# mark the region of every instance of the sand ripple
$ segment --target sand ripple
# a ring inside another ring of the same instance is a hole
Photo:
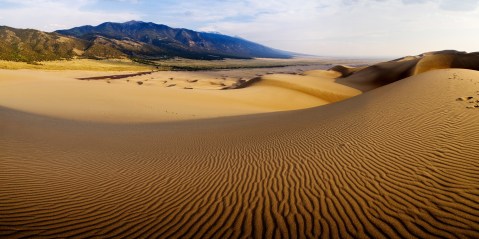
[[[5,109],[0,110],[0,236],[5,238],[42,237],[188,238],[414,238],[479,238],[479,110],[466,108],[467,103],[454,100],[479,91],[479,72],[465,70],[442,70],[425,73],[378,89],[344,101],[318,108],[297,111],[176,123],[122,125],[78,122],[42,117]],[[449,79],[454,72],[459,79]]]

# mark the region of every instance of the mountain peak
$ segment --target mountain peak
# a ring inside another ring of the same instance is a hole
[[[128,23],[145,23],[143,21],[133,20],[129,20],[131,21],[123,22],[127,24]]]
[[[135,20],[132,20],[122,23],[126,25],[131,25],[142,24],[146,23],[146,22]]]

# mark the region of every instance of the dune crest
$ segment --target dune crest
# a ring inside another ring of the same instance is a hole
[[[437,69],[460,68],[464,69],[479,70],[479,53],[469,53],[450,50],[426,53],[416,56],[410,56],[386,62],[379,63],[365,68],[349,68],[342,66],[335,66],[329,70],[339,72],[344,77],[338,78],[336,82],[348,86],[364,91],[368,91],[408,77],[416,75],[429,71]]]

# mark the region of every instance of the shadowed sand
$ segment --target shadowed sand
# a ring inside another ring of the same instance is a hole
[[[369,67],[362,67],[356,68],[344,66],[336,66],[330,70],[339,72],[344,77],[336,79],[336,82],[342,84],[364,91],[368,91],[387,84],[415,75],[436,69],[458,68],[479,70],[479,53],[469,53],[450,50],[426,53],[416,56],[410,56],[386,62],[379,63]]]
[[[479,216],[479,109],[470,107],[479,97],[479,72],[470,70],[444,69],[423,73],[367,92],[343,101],[319,107],[293,111],[186,121],[155,123],[147,116],[149,123],[114,124],[101,122],[77,101],[80,112],[76,115],[66,109],[63,116],[43,105],[54,97],[36,92],[48,89],[26,83],[32,90],[25,94],[26,104],[18,97],[4,105],[35,113],[29,95],[40,96],[38,106],[46,107],[36,112],[57,117],[53,118],[4,108],[0,109],[0,231],[2,237],[16,238],[34,236],[48,237],[189,238],[319,238],[369,238],[434,238],[479,238]],[[294,92],[302,97],[321,95],[323,101],[338,100],[340,91],[354,93],[351,88],[340,88],[327,79],[320,84],[333,86],[335,94],[324,94],[300,84]],[[280,79],[268,79],[244,90],[262,89],[287,84]],[[93,90],[75,83],[71,83],[92,94],[91,98],[85,94],[85,102],[95,102]],[[8,81],[1,86],[13,91],[15,83]],[[81,114],[91,118],[91,122],[79,121]],[[63,96],[71,104],[72,96],[67,91]],[[64,105],[60,96],[54,104]],[[135,119],[122,111],[118,115]],[[135,109],[136,105],[126,105],[126,109]],[[320,75],[335,73],[315,72]],[[109,89],[98,86],[99,91]],[[116,94],[104,93],[112,98]],[[60,90],[71,86],[61,85]]]

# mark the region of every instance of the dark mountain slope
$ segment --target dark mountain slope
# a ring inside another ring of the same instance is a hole
[[[181,57],[201,59],[215,59],[228,57],[233,58],[247,58],[260,57],[283,58],[291,57],[291,54],[270,48],[239,38],[213,33],[198,32],[186,29],[181,29],[171,28],[165,25],[135,21],[123,23],[116,23],[106,22],[95,27],[91,26],[86,26],[78,27],[67,30],[60,30],[56,33],[72,36],[86,40],[91,41],[99,36],[106,38],[118,40],[136,42],[143,46],[135,49],[126,49],[120,45],[115,47],[126,54],[141,57],[156,58],[180,56]]]
[[[0,26],[0,60],[21,61],[28,62],[67,59],[78,57],[99,59],[110,58],[132,58],[155,59],[178,57],[197,59],[250,58],[258,57],[277,58],[289,58],[292,54],[270,48],[239,38],[219,34],[196,32],[191,30],[171,28],[167,26],[150,23],[131,21],[124,23],[115,23],[107,22],[95,27],[91,26],[85,26],[49,33],[31,29],[17,29],[5,26]]]

